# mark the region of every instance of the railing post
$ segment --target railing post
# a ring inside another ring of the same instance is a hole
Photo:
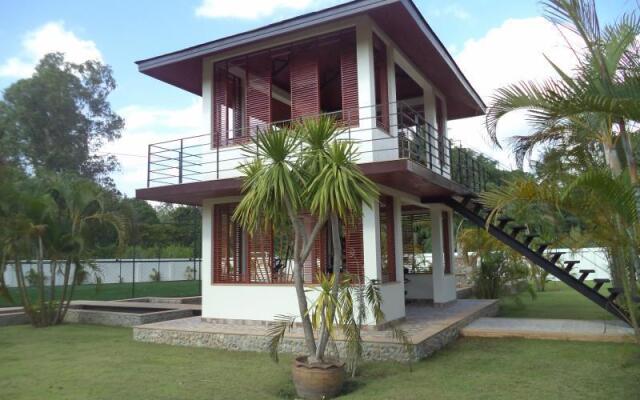
[[[148,147],[147,167],[147,188],[151,187],[150,186],[150,180],[151,170],[150,172],[151,163],[150,159],[151,155],[151,144],[149,144]]]
[[[182,184],[183,178],[183,139],[180,139],[180,143],[179,162],[179,184]]]

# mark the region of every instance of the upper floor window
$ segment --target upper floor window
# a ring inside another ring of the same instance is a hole
[[[214,66],[213,89],[213,142],[215,146],[224,146],[242,143],[261,129],[275,123],[303,117],[329,113],[351,125],[358,125],[357,76],[355,30],[349,29],[343,31],[217,62]]]

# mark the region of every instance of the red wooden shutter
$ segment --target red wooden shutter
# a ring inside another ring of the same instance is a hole
[[[376,113],[378,117],[376,121],[378,127],[388,132],[389,130],[389,110],[388,87],[387,58],[386,45],[379,37],[374,34],[373,36],[374,52],[374,61],[376,93],[376,103],[380,108]]]
[[[349,126],[358,126],[359,122],[358,89],[357,66],[357,59],[355,37],[355,31],[342,36],[341,45],[340,63],[341,73],[342,120]]]
[[[291,95],[291,119],[297,119],[306,116],[315,116],[320,114],[320,99],[319,76],[319,69],[317,53],[314,48],[302,48],[294,49],[290,57],[290,73]]]
[[[273,232],[269,229],[255,232],[252,236],[248,237],[248,255],[247,259],[248,265],[248,272],[244,277],[243,281],[254,283],[271,283],[272,279],[274,262],[273,257],[274,249]]]
[[[213,129],[213,145],[217,147],[226,145],[226,136],[228,112],[227,104],[227,88],[228,84],[227,79],[228,74],[227,69],[227,63],[221,62],[214,65],[213,90],[213,97],[212,101],[213,113],[213,119],[212,123]]]
[[[220,204],[214,206],[213,213],[214,234],[213,251],[212,279],[213,283],[235,282],[240,280],[240,273],[242,262],[242,229],[236,224],[231,221],[231,216],[235,208],[235,204]]]
[[[354,277],[354,283],[359,282],[364,284],[364,264],[363,241],[363,233],[361,216],[347,219],[344,226],[344,250],[346,271]]]
[[[271,122],[272,77],[271,70],[271,58],[268,52],[258,53],[247,58],[246,67],[246,80],[247,84],[246,95],[246,120],[245,125],[248,135],[254,136],[258,129],[266,129]]]

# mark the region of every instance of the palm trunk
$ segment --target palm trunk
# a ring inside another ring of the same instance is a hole
[[[310,318],[308,314],[308,305],[304,288],[304,282],[302,272],[304,267],[303,246],[306,244],[304,238],[307,236],[304,230],[304,226],[302,226],[289,200],[285,198],[285,206],[294,230],[294,258],[295,262],[293,275],[299,311],[304,334],[307,351],[310,357],[315,357],[316,349],[316,343]]]
[[[63,322],[67,312],[69,308],[70,302],[73,298],[77,280],[77,276],[79,268],[79,265],[76,263],[74,266],[74,270],[73,275],[71,281],[69,295],[65,301],[63,298],[64,305],[61,312],[59,316],[59,323]]]
[[[13,299],[10,293],[6,284],[5,278],[5,274],[7,265],[7,256],[3,251],[0,261],[0,296],[6,299],[9,303],[13,303]]]
[[[52,317],[54,315],[55,305],[55,301],[54,303],[55,297],[56,286],[57,265],[57,261],[51,259],[50,272],[51,270],[50,285],[50,289],[48,305],[49,312]]]
[[[63,283],[63,287],[58,307],[55,318],[53,321],[53,324],[57,324],[62,322],[61,317],[62,315],[68,288],[71,265],[71,261],[66,259],[65,266],[64,279]],[[75,270],[74,273],[75,276]]]
[[[21,299],[23,307],[25,313],[29,318],[33,326],[38,326],[37,320],[34,315],[30,300],[28,295],[24,275],[22,269],[22,265],[20,261],[16,256],[15,265],[16,271],[16,278]]]
[[[47,325],[49,318],[49,314],[47,311],[45,304],[45,297],[46,297],[44,280],[45,280],[43,263],[44,253],[43,241],[41,235],[38,238],[38,256],[37,263],[38,279],[39,301],[39,305],[40,309],[39,312],[39,316],[43,324]]]
[[[340,237],[340,232],[339,219],[335,213],[331,213],[329,220],[330,220],[331,225],[333,256],[333,266],[334,282],[331,290],[333,298],[338,299],[338,292],[340,284],[342,264],[342,247]],[[326,322],[323,321],[323,329],[321,331],[321,336],[315,357],[320,360],[323,360],[328,342],[329,338],[329,333],[325,326]],[[333,305],[329,306],[333,308],[330,310],[329,315],[333,316],[335,312]]]

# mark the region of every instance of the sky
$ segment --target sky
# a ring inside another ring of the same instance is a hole
[[[206,133],[201,126],[201,98],[137,72],[136,61],[259,27],[266,24],[339,3],[335,0],[94,0],[0,1],[0,91],[19,79],[30,77],[33,67],[44,54],[54,51],[64,52],[68,61],[79,62],[89,59],[97,59],[111,66],[118,86],[110,97],[112,108],[125,118],[126,126],[121,139],[104,147],[103,152],[116,154],[122,168],[112,175],[120,191],[132,198],[136,189],[146,186],[146,151],[149,143]],[[571,69],[574,59],[566,42],[575,43],[573,38],[541,17],[542,7],[536,0],[414,0],[417,6],[474,87],[488,104],[494,91],[499,87],[522,80],[542,80],[555,74],[544,58],[545,54],[565,69]],[[507,169],[515,165],[507,145],[500,149],[490,143],[481,117],[450,122],[449,134],[452,139],[491,156]],[[636,7],[636,0],[596,0],[601,22],[612,22],[624,11]],[[513,114],[500,123],[497,134],[506,145],[509,136],[528,133],[523,114]]]

